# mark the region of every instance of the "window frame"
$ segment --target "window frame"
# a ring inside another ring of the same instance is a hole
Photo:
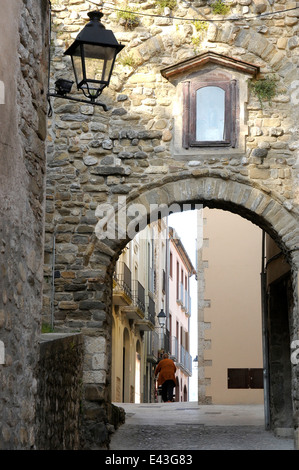
[[[209,148],[214,147],[236,147],[237,139],[237,121],[238,117],[237,106],[237,80],[223,77],[219,78],[211,76],[208,78],[196,78],[183,83],[183,148],[196,147],[205,147]],[[199,88],[210,87],[218,87],[224,90],[225,94],[225,123],[224,127],[225,131],[225,136],[224,140],[206,141],[200,141],[196,140],[196,95]]]
[[[264,378],[263,372],[263,368],[227,368],[227,389],[264,389],[263,376]]]

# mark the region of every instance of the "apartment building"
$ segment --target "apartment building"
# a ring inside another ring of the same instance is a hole
[[[262,231],[253,224],[237,215],[225,211],[206,208],[198,212],[198,286],[199,308],[198,361],[198,396],[199,402],[218,404],[262,404],[264,400],[263,381],[263,354],[261,285],[262,245]]]
[[[169,349],[171,355],[177,366],[175,397],[176,401],[188,401],[189,397],[189,378],[192,373],[192,358],[190,354],[190,325],[191,307],[190,284],[190,277],[196,274],[195,270],[184,246],[175,229],[169,227],[169,275],[168,279],[169,305],[168,319]]]
[[[181,242],[172,228],[168,228],[168,220],[164,218],[149,225],[130,242],[123,251],[117,262],[113,280],[112,369],[112,402],[133,402],[137,403],[158,401],[154,370],[164,351],[170,353],[177,366],[176,401],[188,401],[188,380],[191,374],[192,360],[189,351],[189,333],[190,305],[189,278],[195,271]],[[165,324],[160,325],[160,312],[165,313]]]

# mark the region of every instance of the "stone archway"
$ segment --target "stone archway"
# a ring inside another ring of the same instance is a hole
[[[103,246],[100,239],[99,249],[106,247],[106,255],[109,247],[112,258],[118,256],[118,252],[123,248],[130,239],[132,232],[138,225],[142,228],[149,222],[170,209],[180,206],[182,211],[184,204],[189,209],[194,208],[197,203],[212,208],[219,208],[238,214],[254,223],[267,232],[281,248],[291,262],[296,258],[295,253],[297,249],[297,238],[299,231],[297,218],[279,196],[246,180],[230,179],[228,175],[223,176],[222,174],[208,175],[209,170],[199,171],[185,176],[167,177],[158,182],[145,185],[142,191],[135,194],[131,192],[130,196],[121,200],[121,206],[117,203],[109,206],[110,212],[105,220],[114,219],[115,230],[109,240]],[[120,211],[123,224],[125,213],[127,233],[117,224]],[[96,224],[94,240],[101,237],[96,231],[100,230]],[[135,212],[140,212],[133,222],[132,218]],[[93,242],[87,252],[93,252]],[[127,230],[131,224],[131,231]]]
[[[211,208],[219,208],[238,214],[254,223],[268,233],[282,250],[292,269],[293,301],[293,309],[290,316],[290,334],[288,338],[290,342],[297,339],[298,326],[297,275],[299,261],[297,245],[298,229],[298,223],[296,218],[288,208],[284,206],[277,196],[269,193],[256,185],[252,186],[245,181],[226,179],[217,175],[202,175],[194,177],[179,178],[161,181],[150,187],[144,187],[142,194],[133,194],[128,198],[122,201],[122,206],[111,206],[109,217],[115,221],[115,238],[101,239],[97,226],[93,241],[87,249],[86,264],[92,266],[100,256],[103,273],[102,282],[98,286],[102,293],[102,301],[105,309],[107,329],[100,333],[106,337],[106,356],[108,365],[111,353],[110,312],[112,290],[111,283],[114,265],[120,251],[130,239],[129,234],[122,231],[118,223],[118,217],[122,210],[122,222],[125,211],[127,229],[131,224],[131,235],[134,229],[138,231],[149,222],[160,216],[166,215],[162,212],[179,206],[182,210],[193,208],[198,204],[202,204]],[[292,364],[292,384],[289,384],[292,391],[294,412],[293,417],[296,437],[298,425],[297,421],[299,405],[298,401],[297,366]],[[108,366],[106,367],[105,374],[107,381],[100,386],[108,388],[110,382]]]
[[[193,159],[188,152],[174,156],[173,148],[174,86],[162,79],[161,66],[170,65],[194,56],[191,24],[179,25],[171,30],[172,18],[167,18],[165,24],[153,22],[140,42],[136,40],[135,31],[124,32],[131,43],[135,67],[116,67],[111,87],[105,98],[113,110],[104,117],[100,117],[90,109],[58,105],[55,116],[49,129],[49,213],[49,233],[55,232],[61,221],[71,225],[62,228],[59,242],[64,252],[59,261],[64,278],[59,286],[61,295],[56,297],[59,327],[70,329],[80,328],[87,338],[86,344],[88,360],[84,377],[85,395],[92,420],[103,419],[97,408],[110,401],[111,337],[111,301],[113,268],[120,251],[130,238],[125,231],[135,214],[118,218],[117,196],[124,195],[125,210],[136,205],[145,208],[139,219],[140,224],[149,222],[151,214],[151,205],[169,205],[199,204],[234,212],[251,221],[267,232],[281,248],[292,268],[293,313],[290,317],[290,339],[298,340],[297,274],[299,263],[297,243],[298,236],[297,195],[296,182],[298,92],[296,17],[283,15],[279,21],[280,27],[273,27],[278,17],[256,18],[253,24],[249,22],[255,2],[248,1],[247,14],[240,2],[233,6],[234,15],[242,12],[239,22],[225,21],[220,29],[213,21],[209,24],[207,40],[198,48],[205,52],[211,49],[232,58],[241,55],[242,59],[259,66],[263,72],[273,70],[287,95],[276,97],[276,106],[269,112],[260,114],[253,97],[248,96],[249,114],[254,109],[253,118],[243,123],[250,126],[244,149],[234,158],[231,149],[228,154],[212,150],[208,157],[200,151]],[[109,202],[113,219],[116,215],[116,237],[99,240],[93,232],[95,206],[100,201]],[[62,0],[56,14],[60,23],[69,26],[68,0]],[[295,416],[298,411],[297,371],[292,366],[294,406]],[[196,10],[196,17],[203,12],[211,18],[204,1]],[[62,43],[55,34],[54,43],[56,51],[62,52]],[[152,88],[143,96],[139,84],[149,84]],[[70,215],[70,199],[78,205]],[[161,110],[153,115],[151,109],[157,103]],[[259,5],[260,11],[271,10],[271,6]],[[81,287],[83,297],[73,295]],[[112,25],[122,34],[122,26]],[[281,136],[277,143],[274,136]],[[262,127],[266,131],[262,139]],[[74,266],[74,272],[70,272],[70,266]],[[182,14],[186,15],[186,4]],[[91,422],[91,433],[95,425]],[[57,78],[61,68],[59,63]]]

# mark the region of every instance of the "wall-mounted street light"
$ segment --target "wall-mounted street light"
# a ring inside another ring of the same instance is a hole
[[[55,93],[48,93],[48,97],[57,97],[101,106],[107,111],[107,106],[103,103],[96,101],[101,94],[104,88],[108,86],[111,78],[112,72],[117,54],[122,50],[124,46],[118,43],[112,31],[106,30],[105,26],[101,23],[102,13],[98,11],[88,13],[90,20],[78,35],[73,43],[65,52],[64,55],[70,55],[74,72],[77,89],[82,91],[87,100],[76,98],[69,95],[74,82],[70,80],[62,78],[58,79],[55,83]]]
[[[160,327],[164,328],[164,327],[166,324],[166,315],[163,309],[161,309],[161,310],[157,316]]]
[[[160,349],[164,351],[167,347],[168,350],[168,348],[165,336],[165,332],[164,332],[166,325],[166,321],[167,317],[163,309],[163,307],[157,316],[159,324],[160,329],[161,327],[160,340]]]

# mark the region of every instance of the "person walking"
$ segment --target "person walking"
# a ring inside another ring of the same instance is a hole
[[[167,353],[164,353],[162,359],[158,364],[155,370],[155,378],[158,374],[158,386],[162,385],[162,400],[165,402],[169,402],[173,401],[173,389],[175,385],[175,377],[176,367],[174,361],[170,359]]]

